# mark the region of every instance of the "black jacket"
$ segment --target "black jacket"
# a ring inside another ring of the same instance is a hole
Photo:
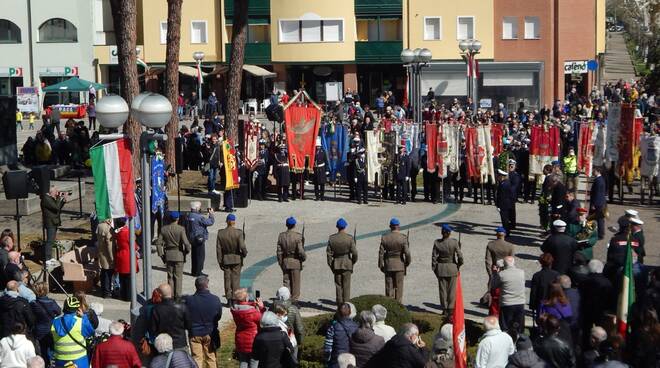
[[[561,275],[557,271],[547,268],[543,268],[532,276],[530,292],[530,297],[529,306],[532,311],[537,311],[540,305],[541,301],[547,298],[550,284],[556,280]]]
[[[279,368],[283,366],[282,363],[287,361],[287,356],[289,352],[293,351],[293,347],[287,335],[283,332],[279,326],[262,328],[255,338],[254,340],[251,359],[258,360],[258,368]]]
[[[606,185],[604,177],[600,176],[594,180],[591,188],[590,195],[590,202],[591,200],[590,206],[598,208],[605,206],[606,202]]]
[[[384,338],[375,334],[373,330],[366,328],[360,328],[351,336],[350,343],[350,353],[355,356],[357,364],[357,368],[365,367],[367,363],[376,353],[382,349],[385,344]]]
[[[171,299],[165,299],[160,303],[155,305],[152,312],[149,329],[152,336],[157,336],[162,333],[167,333],[172,337],[174,349],[179,349],[187,347],[186,330],[191,332],[191,322],[189,318],[186,306],[182,304],[176,303]]]
[[[529,349],[525,350],[519,350],[517,351],[509,357],[509,361],[506,368],[544,368],[548,366],[534,351],[533,349]]]
[[[209,290],[199,290],[193,295],[188,296],[184,299],[190,318],[191,324],[190,337],[201,336],[211,336],[212,332],[217,331],[217,325],[222,315],[222,305],[219,298],[215,295],[211,294]]]
[[[615,311],[617,295],[616,290],[609,279],[600,273],[597,274],[591,273],[579,286],[581,301],[581,310],[580,314],[585,324],[590,321],[597,322],[602,316],[605,311]]]
[[[35,318],[27,301],[23,298],[19,296],[11,296],[5,293],[0,299],[0,339],[11,335],[11,329],[17,322],[21,322],[27,326],[28,335],[32,336],[31,330],[32,332],[35,322]]]
[[[383,349],[370,360],[366,367],[371,368],[379,368],[383,367],[394,368],[423,368],[428,360],[427,358],[428,352],[424,349],[414,346],[404,335],[398,334],[386,343]]]
[[[576,366],[575,357],[572,348],[566,343],[556,336],[548,336],[543,338],[538,346],[534,349],[541,359],[542,358],[550,367],[559,368],[572,368]]]
[[[572,265],[574,255],[578,248],[576,239],[564,233],[554,233],[545,240],[541,247],[541,252],[552,254],[554,260],[552,268],[561,274],[566,274]]]
[[[497,208],[507,210],[512,208],[514,204],[515,199],[513,195],[514,191],[513,187],[509,179],[505,179],[499,183],[496,193],[495,203]]]
[[[40,339],[50,334],[50,330],[53,319],[62,313],[61,309],[55,301],[45,296],[40,296],[30,305],[35,318],[34,338]]]

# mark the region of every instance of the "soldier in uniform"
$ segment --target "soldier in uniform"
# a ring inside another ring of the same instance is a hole
[[[329,237],[326,250],[327,262],[334,275],[336,291],[336,301],[338,306],[350,299],[351,279],[353,268],[358,260],[358,255],[355,240],[351,235],[347,234],[345,230],[348,225],[344,219],[340,218],[336,224],[338,231]]]
[[[367,165],[365,155],[365,149],[361,147],[358,151],[357,156],[353,165],[354,171],[353,175],[355,184],[356,199],[358,204],[368,204],[368,198]]]
[[[501,226],[496,228],[496,240],[491,241],[487,244],[485,258],[485,263],[486,271],[490,279],[492,275],[494,265],[496,265],[498,260],[503,260],[507,256],[514,256],[514,246],[505,240],[506,229]]]
[[[303,263],[306,259],[304,247],[304,238],[299,232],[295,231],[296,220],[293,216],[286,219],[287,231],[280,233],[278,238],[276,255],[278,262],[283,273],[283,285],[287,287],[291,291],[293,300],[298,300],[300,293],[300,274],[303,268]]]
[[[234,292],[240,288],[240,274],[244,259],[247,255],[247,251],[243,231],[235,228],[236,217],[232,212],[226,216],[226,228],[219,230],[217,236],[216,249],[217,259],[220,267],[224,273],[224,284],[225,296],[231,305]]]
[[[328,167],[328,159],[325,151],[322,146],[320,137],[317,137],[316,142],[316,147],[314,165],[314,190],[315,200],[319,200],[324,201],[325,191],[325,184],[327,183]]]
[[[347,154],[347,163],[346,161],[347,168],[346,172],[347,176],[347,180],[349,188],[349,200],[353,200],[356,199],[356,190],[354,172],[355,174],[355,164],[360,146],[360,140],[359,135],[353,138],[349,152]]]
[[[456,239],[450,238],[453,228],[447,224],[442,224],[442,239],[435,239],[432,255],[432,269],[438,279],[440,303],[442,307],[447,314],[453,314],[455,299],[455,290],[459,267],[463,264],[463,256],[460,248],[460,244]]]
[[[385,275],[385,282],[386,296],[394,298],[399,302],[402,302],[404,278],[407,268],[411,261],[408,238],[406,235],[400,233],[400,221],[396,218],[390,219],[390,232],[382,236],[379,251],[379,258],[378,262],[379,268]]]
[[[288,202],[288,190],[290,179],[290,172],[289,168],[287,148],[285,143],[281,143],[277,152],[275,155],[275,170],[274,170],[277,188],[278,202]]]
[[[167,215],[167,223],[162,229],[159,238],[155,241],[158,255],[162,259],[166,266],[167,271],[168,283],[174,291],[174,297],[176,298],[182,295],[183,267],[185,263],[185,257],[191,251],[191,246],[187,238],[185,228],[178,224],[179,212],[171,211]]]
[[[495,205],[499,212],[502,224],[506,231],[506,236],[509,236],[512,228],[511,217],[511,213],[514,199],[513,198],[513,191],[509,180],[507,171],[504,171],[498,168],[498,173],[500,177],[500,181],[497,188]]]
[[[254,185],[253,189],[254,197],[259,200],[266,200],[266,188],[268,172],[268,161],[269,153],[266,147],[266,143],[265,139],[260,139],[259,144],[259,150],[257,162],[254,171],[256,174],[256,178],[254,181]]]
[[[408,155],[407,155],[405,146],[401,146],[400,149],[399,154],[396,159],[396,177],[395,175],[396,183],[396,196],[396,202],[405,205],[407,198],[407,187],[410,183],[410,161]]]

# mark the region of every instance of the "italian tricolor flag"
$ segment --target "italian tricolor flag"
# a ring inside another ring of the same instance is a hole
[[[132,160],[129,140],[125,138],[97,147],[90,150],[94,180],[96,213],[99,221],[110,219],[135,216],[136,210],[134,191],[134,181],[132,173]]]
[[[633,274],[632,249],[630,238],[630,233],[628,235],[626,260],[621,291],[618,299],[617,316],[617,322],[618,332],[624,337],[626,336],[629,326],[629,315],[630,309],[635,300],[635,291]]]

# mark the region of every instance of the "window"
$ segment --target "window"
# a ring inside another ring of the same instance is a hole
[[[248,26],[248,43],[270,43],[270,25],[266,24],[254,24]],[[230,36],[231,34],[229,31],[228,33]]]
[[[195,20],[191,22],[191,44],[202,44],[207,43],[207,21],[201,20]]]
[[[474,32],[474,17],[470,16],[463,17],[457,17],[457,39],[462,40],[475,39]]]
[[[424,40],[439,40],[442,38],[441,33],[441,17],[425,17]]]
[[[167,40],[167,22],[165,21],[161,21],[160,24],[160,43],[162,44],[166,44]]]
[[[43,22],[39,28],[39,42],[53,42],[57,43],[72,42],[77,42],[77,30],[75,26],[67,20],[59,18],[53,18]]]
[[[379,17],[375,19],[360,19],[357,21],[358,33],[358,41],[398,41],[402,39],[402,28],[401,19],[395,18],[383,18]]]
[[[517,39],[518,37],[518,30],[517,17],[504,17],[502,24],[502,39],[508,40]]]
[[[540,34],[539,17],[535,16],[526,16],[524,19],[525,34],[524,37],[526,39],[540,39]]]
[[[343,20],[279,20],[280,32],[279,36],[280,42],[287,43],[310,42],[343,42]]]
[[[21,35],[20,30],[17,25],[10,21],[4,19],[0,19],[0,43],[21,43]]]

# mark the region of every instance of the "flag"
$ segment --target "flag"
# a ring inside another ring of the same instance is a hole
[[[95,147],[90,150],[95,189],[95,199],[96,213],[99,221],[124,217],[132,217],[136,215],[136,209],[134,191],[134,181],[132,171],[132,162],[129,139],[125,138],[104,145]]]
[[[259,140],[261,137],[261,131],[260,124],[248,121],[244,122],[244,140],[245,144],[243,157],[245,163],[248,168],[253,168],[254,165],[256,165],[259,158]]]
[[[425,130],[427,150],[427,161],[426,165],[428,173],[435,173],[436,169],[438,154],[437,145],[438,135],[439,126],[433,123],[426,122],[425,126]]]
[[[380,132],[372,130],[366,130],[365,133],[366,138],[367,174],[368,178],[367,179],[368,183],[375,184],[377,185],[376,180],[376,175],[378,172],[378,176],[382,178],[381,169],[381,165],[378,159],[379,154],[381,150],[382,144],[380,138]]]
[[[482,152],[484,148],[479,146],[478,141],[478,133],[476,127],[466,127],[465,132],[466,145],[465,152],[465,158],[468,178],[475,178],[480,177],[480,173]]]
[[[530,144],[529,171],[530,177],[537,174],[539,175],[543,174],[542,169],[546,164],[550,164],[554,161],[559,159],[560,143],[560,139],[559,128],[555,126],[533,125],[532,127]]]
[[[579,141],[577,156],[577,165],[578,171],[584,173],[588,177],[590,177],[592,168],[594,147],[593,142],[593,131],[594,127],[593,122],[580,124],[578,139]]]
[[[635,291],[633,273],[633,252],[629,232],[626,247],[627,249],[626,258],[621,290],[618,300],[617,313],[617,327],[619,334],[624,337],[628,331],[629,323],[629,315],[630,309],[635,300]]]
[[[201,63],[198,63],[197,66],[197,78],[198,82],[200,85],[204,83],[203,78],[203,77],[201,69]]]
[[[455,305],[452,328],[453,344],[455,363],[454,362],[456,368],[466,368],[467,366],[466,333],[465,328],[464,307],[460,271],[457,276],[455,292]]]
[[[314,167],[315,151],[315,143],[319,130],[321,115],[321,111],[313,106],[302,106],[292,105],[285,110],[286,138],[289,155],[289,164],[293,172],[302,172],[305,168],[306,160],[310,169]]]
[[[236,152],[233,146],[233,143],[231,139],[227,139],[222,142],[223,158],[226,179],[225,184],[225,190],[230,190],[239,188],[240,184],[239,182],[238,167],[236,157]]]
[[[607,125],[607,132],[605,146],[605,164],[609,166],[611,162],[619,162],[619,153],[618,148],[622,110],[620,103],[610,103],[608,107]]]
[[[479,158],[480,162],[480,169],[481,179],[485,184],[490,176],[492,182],[495,183],[495,175],[493,163],[493,153],[491,131],[491,126],[482,126],[484,125],[478,127]]]
[[[504,150],[503,143],[503,137],[504,131],[503,124],[493,123],[491,126],[491,145],[493,149],[492,155],[497,156]]]
[[[344,176],[345,174],[344,170],[347,159],[347,154],[349,147],[348,130],[342,123],[328,123],[323,126],[321,137],[322,145],[326,153],[328,160],[329,179],[334,182],[338,173]]]
[[[409,102],[409,86],[410,82],[408,69],[407,68],[406,75],[406,79],[404,92],[403,96],[402,103],[404,107],[407,107]]]

